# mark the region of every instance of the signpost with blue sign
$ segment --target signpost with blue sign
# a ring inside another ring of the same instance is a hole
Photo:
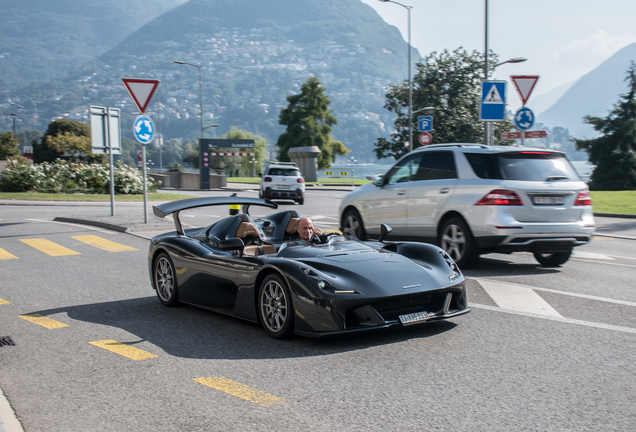
[[[155,131],[154,124],[150,118],[146,116],[138,116],[133,125],[133,132],[136,139],[142,144],[148,144],[153,141]]]
[[[514,118],[514,122],[516,127],[523,131],[529,130],[533,126],[534,122],[534,115],[531,109],[526,107],[522,107],[515,113]]]
[[[433,117],[431,116],[419,116],[418,119],[418,131],[421,132],[425,132],[432,131],[433,129]]]
[[[482,83],[482,89],[480,109],[480,121],[506,121],[506,113],[505,109],[506,103],[506,81],[486,81]]]

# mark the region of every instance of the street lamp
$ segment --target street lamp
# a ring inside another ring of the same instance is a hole
[[[380,0],[378,1],[393,3],[403,7],[407,10],[408,14],[408,74],[409,96],[408,110],[409,134],[409,151],[413,151],[413,139],[412,116],[412,90],[411,67],[411,10],[413,7],[402,4],[392,0]]]
[[[198,68],[199,72],[199,88],[200,86],[199,93],[200,111],[201,133],[201,139],[203,139],[203,135],[205,129],[203,125],[203,119],[202,84],[202,70],[203,66],[198,65],[185,62],[181,61],[174,61],[175,64],[178,64],[192,66]]]
[[[23,124],[24,129],[24,142],[23,146],[27,146],[26,137],[26,120],[24,111],[24,107],[18,104],[11,102],[8,104],[19,108],[22,109],[23,113],[24,121],[23,119],[24,125]],[[17,118],[17,114],[10,114],[13,118],[13,131],[14,139],[16,136],[16,127],[15,123]]]
[[[16,135],[16,124],[17,114],[13,113],[9,115],[12,117],[13,123],[13,136],[15,139]]]

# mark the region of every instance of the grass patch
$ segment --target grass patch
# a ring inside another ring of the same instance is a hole
[[[45,201],[80,201],[101,202],[106,201],[110,202],[110,195],[104,194],[69,194],[53,193],[5,192],[0,192],[0,199],[26,200]],[[170,193],[159,193],[147,193],[148,201],[171,201],[189,198],[195,198],[195,196]],[[143,202],[143,194],[137,195],[115,195],[115,202]]]
[[[626,214],[629,215],[636,215],[636,191],[590,191],[594,213]]]

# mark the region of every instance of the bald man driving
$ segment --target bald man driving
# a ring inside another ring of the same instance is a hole
[[[307,217],[301,217],[298,222],[296,229],[300,239],[304,240],[309,242],[318,244],[327,241],[327,236],[321,229],[313,227],[313,222],[311,218]]]

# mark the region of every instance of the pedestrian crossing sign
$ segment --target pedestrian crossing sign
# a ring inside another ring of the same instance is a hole
[[[506,81],[484,81],[482,84],[482,88],[480,110],[480,121],[504,121],[506,118],[505,106],[506,96]]]

